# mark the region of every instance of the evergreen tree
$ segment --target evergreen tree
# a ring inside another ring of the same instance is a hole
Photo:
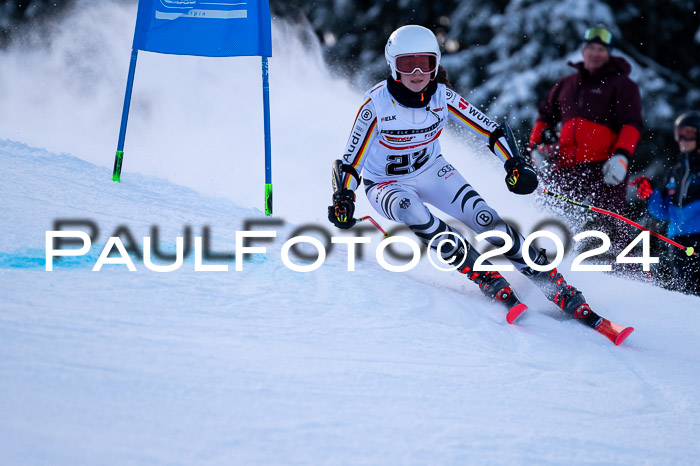
[[[537,113],[537,106],[557,79],[575,71],[566,63],[579,61],[583,33],[587,27],[601,23],[610,28],[615,37],[615,54],[625,57],[633,67],[632,77],[639,85],[642,99],[645,128],[635,161],[635,170],[646,165],[652,157],[671,156],[676,151],[671,134],[672,120],[683,110],[700,107],[700,41],[699,14],[695,2],[688,0],[624,2],[597,0],[497,0],[474,2],[405,0],[393,1],[348,0],[292,1],[272,0],[272,10],[285,18],[306,18],[321,42],[328,62],[340,73],[351,76],[360,89],[387,76],[387,70],[383,55],[383,48],[390,33],[399,26],[413,23],[430,27],[444,46],[443,60],[457,89],[490,115],[508,120],[522,139],[526,139]]]

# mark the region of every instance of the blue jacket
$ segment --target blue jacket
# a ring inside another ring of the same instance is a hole
[[[660,189],[655,189],[650,197],[648,209],[652,216],[659,220],[669,222],[667,234],[670,238],[687,235],[700,234],[700,152],[689,154],[680,154],[677,161],[665,175]]]

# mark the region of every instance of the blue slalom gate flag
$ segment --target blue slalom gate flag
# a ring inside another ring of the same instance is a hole
[[[271,56],[271,21],[268,0],[139,0],[133,48],[146,51],[170,54],[217,57],[240,56]]]
[[[272,215],[272,190],[270,116],[268,57],[272,56],[271,35],[271,18],[268,0],[139,0],[135,30],[119,135],[112,179],[119,182],[121,177],[126,131],[137,58],[139,50],[158,53],[215,57],[250,56],[261,56],[262,64],[263,116],[265,147],[265,215]]]

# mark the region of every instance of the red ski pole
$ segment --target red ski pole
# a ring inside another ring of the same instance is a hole
[[[363,216],[363,217],[355,219],[357,223],[368,220],[382,233],[384,238],[388,238],[390,235],[390,233],[385,231],[371,216]]]
[[[599,208],[569,199],[560,195],[544,189],[543,193],[551,196],[559,200],[566,202],[600,213],[614,217],[642,230],[647,231],[654,236],[666,242],[684,250],[687,255],[690,256],[697,254],[692,247],[686,247],[666,237],[643,226],[618,214]]]

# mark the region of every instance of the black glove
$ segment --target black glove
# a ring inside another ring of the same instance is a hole
[[[354,204],[355,198],[355,193],[351,190],[345,188],[338,191],[333,194],[333,205],[328,207],[328,220],[338,228],[343,229],[348,229],[355,225],[356,221],[353,216],[355,208]]]
[[[505,180],[508,189],[512,192],[523,195],[532,193],[538,187],[538,182],[536,173],[532,166],[523,159],[516,157],[506,160],[504,167],[507,173]]]

